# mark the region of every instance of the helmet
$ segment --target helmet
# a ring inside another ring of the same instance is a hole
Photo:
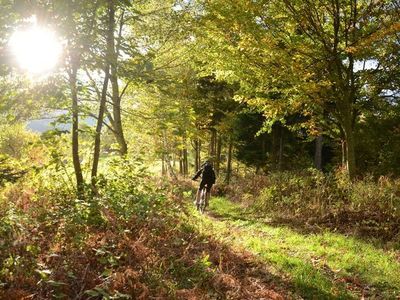
[[[211,159],[206,159],[208,160],[204,161],[203,166],[212,166],[212,162]]]

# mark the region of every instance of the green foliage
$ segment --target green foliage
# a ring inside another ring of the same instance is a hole
[[[388,53],[393,53],[393,41],[398,24],[396,12],[399,8],[391,1],[384,1],[380,4],[358,1],[356,6],[350,1],[333,2],[325,1],[316,2],[298,1],[215,1],[201,1],[204,12],[196,31],[199,69],[216,75],[217,79],[239,84],[239,89],[235,94],[235,98],[262,112],[266,117],[264,128],[269,130],[276,121],[294,129],[304,128],[309,136],[317,136],[322,132],[330,136],[346,141],[343,145],[346,149],[347,155],[342,155],[352,179],[356,173],[355,140],[354,127],[362,114],[371,112],[373,104],[386,98],[385,94],[392,94],[389,99],[396,101],[395,95],[398,90],[394,80],[382,80],[382,73],[393,74],[393,68],[382,68],[378,73],[373,70],[368,71],[358,66],[383,58],[380,53],[384,48],[389,47]],[[286,123],[284,120],[295,115],[299,117],[296,122]],[[383,87],[389,82],[390,89],[385,91]],[[376,22],[377,18],[384,18],[385,22]],[[383,61],[392,60],[386,55]],[[399,65],[393,61],[390,65]]]
[[[10,156],[16,159],[23,160],[30,157],[28,156],[34,153],[33,148],[38,141],[38,135],[35,134],[29,131],[25,128],[25,124],[15,124],[13,125],[6,125],[0,126],[0,153]]]
[[[23,176],[26,172],[27,171],[23,170],[21,164],[17,161],[13,160],[13,159],[4,155],[0,155],[0,187],[4,185],[7,182],[14,182],[16,181]]]
[[[130,219],[134,215],[144,220],[150,214],[152,210],[157,210],[162,205],[164,198],[156,192],[156,187],[152,183],[144,165],[139,159],[133,159],[129,160],[122,158],[112,158],[106,162],[103,170],[98,179],[99,185],[99,200],[101,205],[111,209],[121,218],[126,220]],[[103,174],[107,171],[107,175]]]
[[[24,124],[13,124],[11,125],[0,125],[0,186],[7,182],[14,182],[21,177],[30,171],[40,168],[44,163],[46,159],[46,153],[43,146],[40,142],[38,135],[31,132],[26,129]]]
[[[398,107],[388,103],[377,103],[373,113],[365,115],[365,119],[357,126],[357,134],[359,138],[357,142],[357,158],[360,171],[363,173],[369,172],[377,176],[381,175],[398,176],[400,171],[399,167],[400,163],[398,153],[399,153],[400,137],[398,125],[400,116]]]

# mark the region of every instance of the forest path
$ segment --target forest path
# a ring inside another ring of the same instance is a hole
[[[212,198],[209,210],[203,217],[199,217],[199,230],[221,241],[236,250],[245,253],[250,253],[254,264],[259,264],[268,274],[272,274],[281,281],[277,285],[282,287],[283,281],[290,290],[289,295],[293,298],[316,299],[360,299],[364,298],[383,299],[400,299],[400,271],[399,252],[394,250],[388,251],[382,250],[367,242],[351,237],[327,231],[320,233],[305,233],[283,224],[276,224],[267,219],[258,219],[239,205],[231,202],[225,198]]]

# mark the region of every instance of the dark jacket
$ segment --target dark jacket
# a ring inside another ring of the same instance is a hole
[[[202,167],[195,175],[192,179],[195,180],[202,175],[202,182],[209,184],[214,184],[216,180],[216,176],[214,171],[211,165],[210,164],[206,164],[202,166]]]

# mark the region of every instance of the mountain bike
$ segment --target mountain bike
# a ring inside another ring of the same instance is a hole
[[[206,205],[207,189],[207,185],[206,185],[201,189],[200,194],[199,200],[196,204],[197,210],[201,213],[203,214],[205,210]]]

